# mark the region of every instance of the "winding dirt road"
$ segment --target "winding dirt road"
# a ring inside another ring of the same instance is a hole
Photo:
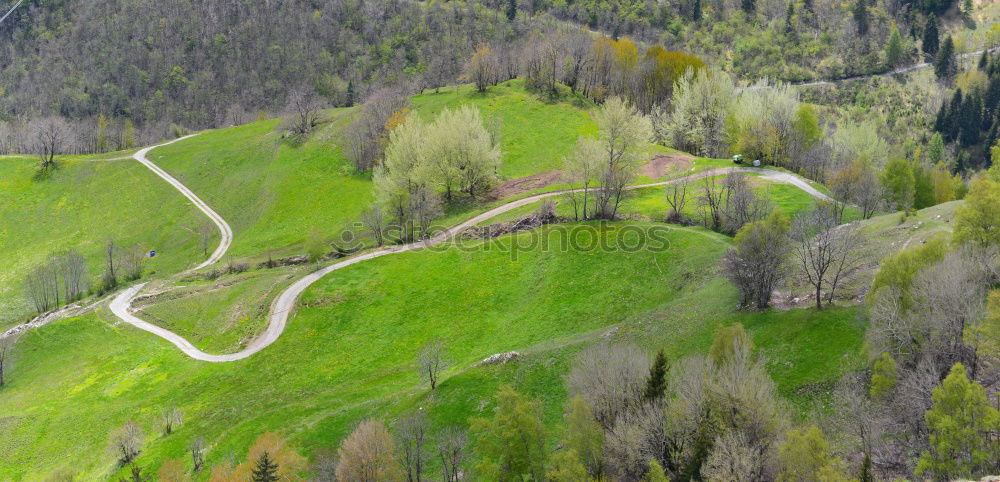
[[[230,354],[211,354],[203,352],[183,337],[171,331],[140,319],[131,313],[131,303],[146,284],[139,284],[126,289],[113,299],[110,305],[111,311],[122,320],[138,328],[161,337],[175,345],[183,352],[194,359],[210,362],[231,362],[247,358],[275,342],[283,332],[299,296],[311,285],[331,272],[368,260],[388,255],[421,249],[445,242],[471,227],[499,215],[544,199],[561,195],[570,192],[582,192],[582,188],[542,193],[513,201],[489,210],[444,231],[428,239],[404,245],[384,247],[360,254],[328,266],[304,276],[282,292],[271,305],[268,327],[243,350]],[[760,174],[764,178],[772,181],[792,184],[814,197],[826,201],[834,201],[797,176],[784,172],[761,168],[743,167],[713,169],[672,180],[627,187],[630,190],[662,186],[736,172]],[[135,157],[182,192],[215,222],[223,234],[223,239],[215,253],[198,268],[214,263],[225,253],[231,243],[232,235],[227,223],[181,183],[145,158],[145,154],[158,145],[139,151]]]
[[[230,247],[233,237],[232,230],[226,221],[188,188],[168,173],[150,161],[146,156],[152,149],[172,144],[192,137],[198,134],[191,134],[168,142],[144,148],[136,152],[132,157],[147,167],[183,194],[217,226],[221,235],[219,245],[209,258],[191,270],[197,270],[209,265],[213,264],[221,259]]]

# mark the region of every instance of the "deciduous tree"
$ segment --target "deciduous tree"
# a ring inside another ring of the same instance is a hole
[[[838,208],[828,204],[821,204],[814,209],[795,218],[790,231],[793,242],[793,253],[801,271],[815,290],[816,304],[817,309],[822,309],[822,291],[826,287],[827,302],[832,302],[842,275],[856,266],[861,260],[861,253],[858,249],[861,240],[856,224],[839,225],[840,218]]]
[[[626,187],[636,175],[638,164],[645,160],[643,156],[652,138],[652,131],[649,119],[640,113],[635,107],[618,97],[613,97],[607,100],[595,117],[599,130],[598,141],[601,155],[599,180],[600,186],[596,193],[596,215],[606,219],[615,218]]]
[[[434,340],[426,344],[421,350],[418,356],[418,362],[419,372],[422,378],[430,384],[432,391],[436,388],[441,372],[449,365],[445,359],[445,348],[443,343],[439,340]]]
[[[734,242],[734,247],[729,250],[723,259],[722,264],[725,275],[740,291],[742,308],[763,309],[769,306],[772,293],[787,274],[787,257],[791,249],[789,234],[790,225],[787,217],[777,211],[765,220],[753,222],[746,225],[737,232]]]
[[[478,433],[477,452],[480,458],[476,471],[482,476],[494,480],[523,480],[540,481],[544,480],[547,455],[544,447],[546,434],[545,427],[540,418],[540,404],[521,395],[508,385],[503,385],[497,396],[497,405],[492,419],[478,418],[470,419],[471,429]]]
[[[977,383],[969,380],[963,365],[957,362],[938,388],[933,389],[933,407],[926,412],[925,419],[930,432],[930,450],[922,454],[916,470],[917,475],[928,474],[944,479],[966,476],[976,476],[995,472],[1000,466],[1000,447],[994,438],[1000,429],[1000,412],[989,405],[984,388]]]
[[[404,478],[402,471],[397,460],[396,448],[391,436],[381,421],[369,419],[361,422],[349,436],[343,441],[338,451],[339,464],[336,471],[338,480],[347,480],[365,482],[398,481]]]

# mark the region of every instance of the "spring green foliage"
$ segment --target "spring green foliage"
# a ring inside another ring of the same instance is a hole
[[[814,146],[821,138],[823,134],[818,118],[812,105],[803,103],[799,107],[796,113],[796,117],[792,127],[798,136],[802,149],[808,149]]]
[[[971,189],[965,198],[965,203],[957,209],[955,225],[955,241],[961,243],[967,242],[982,247],[1000,245],[1000,183],[994,181],[987,177],[981,177],[973,182]]]
[[[580,460],[575,450],[571,448],[558,451],[551,459],[551,467],[546,473],[545,480],[553,482],[577,482],[590,480],[586,469]],[[522,480],[519,476],[516,480]]]
[[[982,353],[995,357],[1000,357],[1000,290],[993,290],[988,294],[987,307],[987,313],[983,320],[978,323],[973,325],[966,335],[966,342],[973,346],[977,347]]]
[[[889,353],[883,352],[876,360],[873,365],[872,369],[869,393],[873,399],[883,399],[892,393],[897,381],[896,362]]]
[[[897,25],[893,22],[885,49],[885,54],[886,64],[890,67],[895,67],[900,64],[903,59],[904,51],[903,41]]]
[[[899,210],[907,210],[913,207],[915,191],[915,186],[914,171],[909,160],[897,156],[887,162],[881,176],[881,180],[894,209]]]
[[[651,459],[649,463],[649,467],[644,478],[644,482],[669,482],[670,479],[667,477],[663,468],[656,459]]]
[[[829,482],[842,480],[846,482],[848,479],[841,472],[839,466],[843,463],[831,455],[829,446],[825,439],[822,431],[814,425],[806,429],[793,429],[787,432],[785,441],[779,446],[778,453],[781,469],[778,477],[778,481],[800,481],[821,480]]]
[[[1000,456],[1000,447],[990,435],[1000,430],[1000,412],[989,405],[984,388],[977,383],[968,379],[965,368],[962,364],[956,363],[941,384],[932,391],[933,407],[924,416],[930,432],[930,450],[922,454],[916,470],[917,475],[929,474],[942,479],[950,479],[958,477],[983,475],[994,467]]]
[[[540,404],[520,394],[508,385],[503,385],[496,397],[497,405],[492,419],[478,418],[470,419],[470,428],[479,435],[476,452],[480,458],[476,470],[481,476],[496,480],[542,480],[547,456],[545,448],[545,428],[540,418]],[[561,460],[559,472],[563,474],[581,473],[583,465],[577,460]]]
[[[948,249],[948,243],[944,237],[936,237],[928,240],[925,244],[909,247],[883,259],[874,278],[868,300],[874,300],[882,290],[889,289],[897,290],[903,307],[909,306],[910,302],[909,290],[916,275],[921,269],[943,259]]]
[[[753,351],[753,343],[747,335],[746,331],[741,323],[737,323],[732,325],[717,328],[709,353],[711,360],[717,365],[722,365],[731,360],[735,353],[744,346],[749,351]]]
[[[582,396],[578,395],[571,400],[566,417],[566,437],[565,444],[568,449],[574,450],[577,455],[591,477],[599,477],[603,470],[603,457],[604,431],[594,417],[591,409]]]
[[[945,160],[944,158],[945,146],[941,133],[935,132],[930,141],[927,150],[927,157],[930,164],[935,165]]]

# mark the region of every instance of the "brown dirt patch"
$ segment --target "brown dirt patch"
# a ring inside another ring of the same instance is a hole
[[[646,164],[640,168],[640,174],[655,180],[663,177],[672,172],[685,172],[691,168],[694,157],[690,155],[681,153],[673,153],[669,154],[660,154],[656,155]]]
[[[487,198],[491,200],[497,200],[513,196],[536,189],[551,185],[561,181],[565,174],[564,170],[555,170],[520,178],[510,179],[503,182],[495,187],[487,194]]]

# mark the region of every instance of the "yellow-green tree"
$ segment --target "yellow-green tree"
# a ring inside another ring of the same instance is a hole
[[[883,352],[877,360],[873,363],[870,385],[870,394],[872,398],[879,399],[885,398],[891,393],[895,386],[897,378],[897,371],[895,361],[889,353]]]
[[[493,419],[479,418],[470,419],[471,430],[478,434],[477,453],[481,458],[477,466],[478,474],[488,480],[511,481],[544,481],[546,459],[545,444],[545,428],[540,417],[540,404],[525,397],[517,392],[510,385],[505,385],[500,388],[497,398],[497,405]]]
[[[925,415],[925,420],[930,431],[930,450],[922,454],[916,470],[917,475],[931,474],[940,479],[947,479],[983,475],[997,468],[997,463],[1000,459],[1000,444],[995,440],[996,434],[1000,429],[1000,412],[989,405],[984,387],[968,379],[965,368],[961,363],[956,363],[940,386],[932,391],[933,406]]]
[[[571,448],[567,448],[556,453],[552,458],[551,466],[549,470],[546,474],[545,480],[552,482],[584,482],[591,479],[588,474],[586,469],[580,460],[575,450]]]
[[[565,444],[567,448],[574,450],[590,476],[596,478],[603,473],[603,459],[604,431],[596,420],[590,407],[581,395],[577,395],[570,401],[566,416],[567,430]]]
[[[980,246],[989,246],[1000,245],[1000,183],[985,176],[974,181],[970,190],[965,199],[965,203],[957,209],[955,228],[955,240],[960,243],[970,243]]]
[[[803,430],[793,429],[787,432],[785,441],[780,445],[778,453],[781,470],[779,474],[778,480],[788,482],[802,482],[819,480],[830,481],[848,480],[841,470],[842,461],[831,455],[829,446],[819,428],[813,426]]]

